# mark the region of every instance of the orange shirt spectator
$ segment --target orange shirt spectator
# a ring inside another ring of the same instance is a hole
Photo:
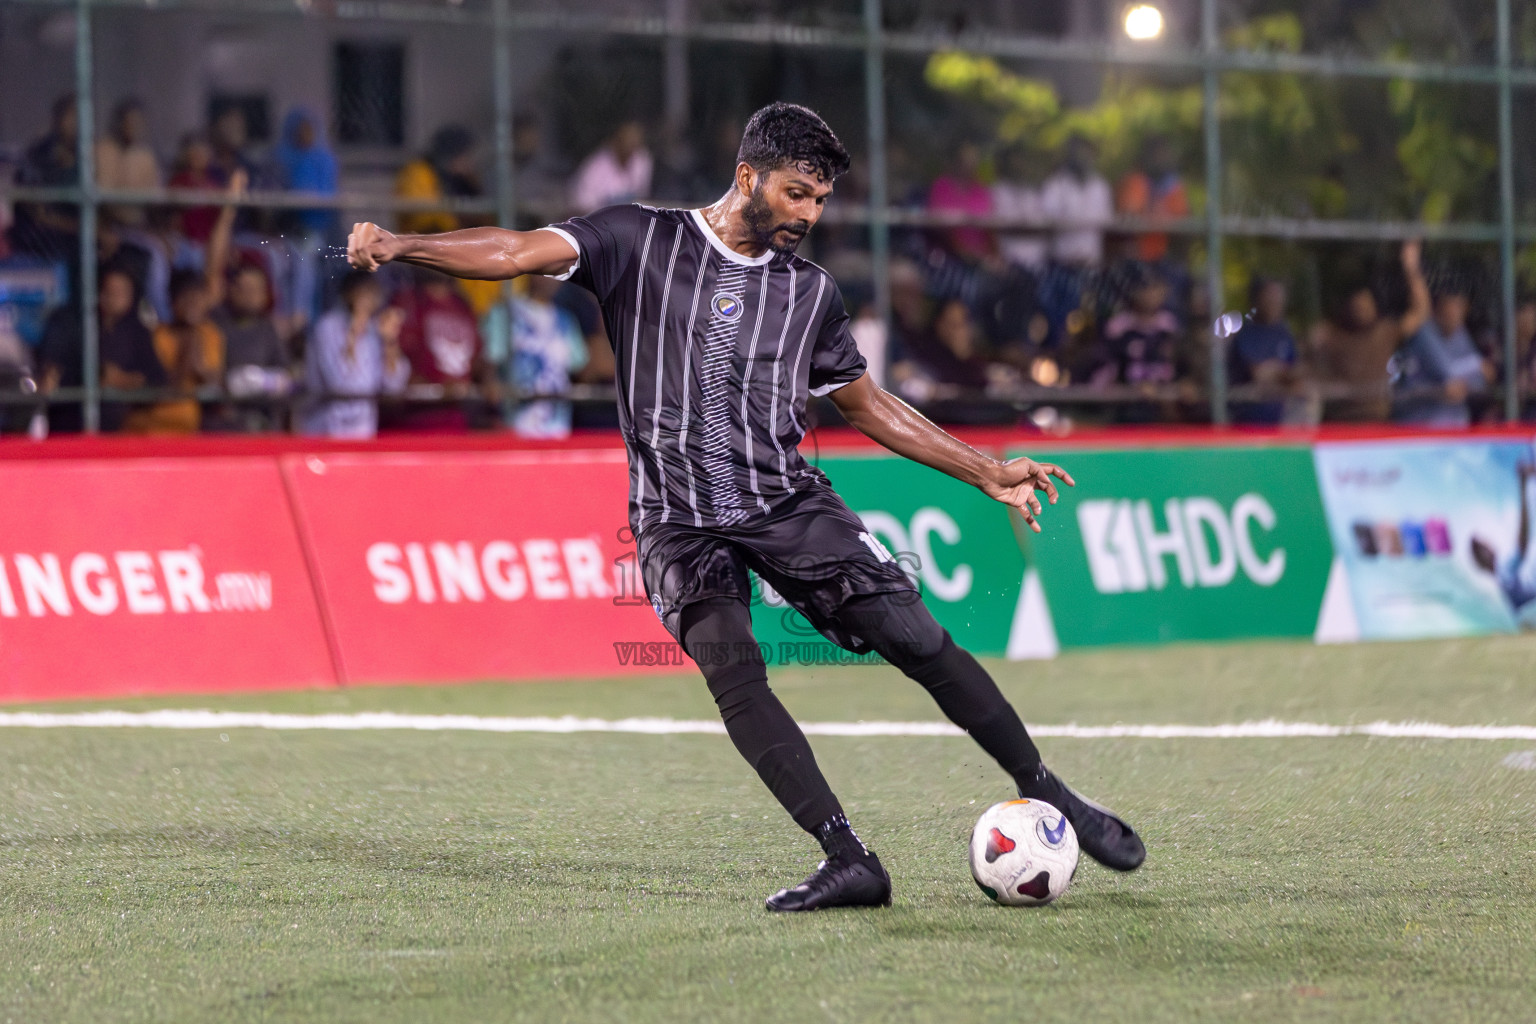
[[[179,271],[173,278],[171,287],[172,321],[157,328],[152,336],[155,353],[166,374],[170,388],[186,393],[187,397],[166,399],[132,412],[125,421],[124,432],[143,434],[194,434],[201,428],[201,406],[192,394],[200,387],[217,384],[223,377],[225,348],[223,335],[209,319],[210,306],[208,290],[202,275],[189,271]]]
[[[1141,166],[1125,175],[1117,190],[1117,208],[1122,214],[1169,220],[1187,217],[1190,211],[1187,190],[1177,170],[1175,152],[1166,139],[1154,138],[1145,147]],[[1169,235],[1160,232],[1142,234],[1134,237],[1132,256],[1138,260],[1154,262],[1163,260],[1168,255]]]

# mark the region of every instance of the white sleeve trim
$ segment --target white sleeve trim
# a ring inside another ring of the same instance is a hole
[[[548,231],[557,235],[568,242],[578,254],[576,260],[567,271],[559,275],[546,275],[556,280],[563,281],[569,280],[580,266],[582,253],[581,246],[573,235],[563,229],[552,226],[547,226],[537,230]]]
[[[809,394],[814,397],[823,397],[830,393],[856,381],[857,377],[851,380],[827,384],[817,388],[813,388],[809,390]]]

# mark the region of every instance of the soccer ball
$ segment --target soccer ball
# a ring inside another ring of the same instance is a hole
[[[1038,800],[1018,799],[993,805],[982,814],[972,833],[969,856],[972,874],[980,889],[997,903],[1013,906],[1038,906],[1052,902],[1066,891],[1076,871],[1079,858],[1079,844],[1071,824],[1056,807]]]

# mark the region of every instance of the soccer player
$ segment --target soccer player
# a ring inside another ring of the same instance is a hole
[[[1062,468],[1022,458],[999,462],[958,441],[873,382],[856,347],[838,287],[823,269],[795,255],[797,245],[817,222],[850,156],[821,117],[801,106],[777,102],[755,113],[745,128],[731,189],[705,210],[615,206],[528,233],[480,227],[427,236],[392,234],[370,223],[355,224],[347,253],[355,268],[401,260],[467,278],[497,280],[533,273],[575,280],[598,297],[614,342],[620,421],[631,467],[629,513],[646,591],[659,618],[701,669],[734,744],[797,823],[818,840],[827,857],[804,882],[768,897],[768,908],[781,911],[890,904],[890,876],[854,832],[796,723],[771,690],[750,626],[750,568],[831,640],[856,654],[874,650],[929,691],[942,710],[1010,774],[1021,796],[1051,802],[1072,822],[1083,850],[1110,869],[1132,871],[1146,857],[1142,841],[1119,817],[1073,792],[1045,766],[1022,722],[983,667],[930,615],[907,575],[799,451],[807,397],[829,395],[849,423],[895,453],[942,471],[1011,506],[1038,532],[1039,490],[1056,502],[1054,478],[1073,484]]]

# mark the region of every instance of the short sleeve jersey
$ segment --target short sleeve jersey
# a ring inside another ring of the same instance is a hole
[[[837,285],[823,269],[800,257],[771,250],[753,259],[727,248],[698,211],[627,205],[611,207],[549,227],[578,249],[578,261],[567,277],[593,292],[602,307],[615,351],[619,414],[630,465],[630,525],[638,535],[653,524],[668,523],[723,529],[772,513],[777,503],[802,489],[826,485],[826,478],[799,456],[808,397],[824,395],[859,378],[865,371]]]

